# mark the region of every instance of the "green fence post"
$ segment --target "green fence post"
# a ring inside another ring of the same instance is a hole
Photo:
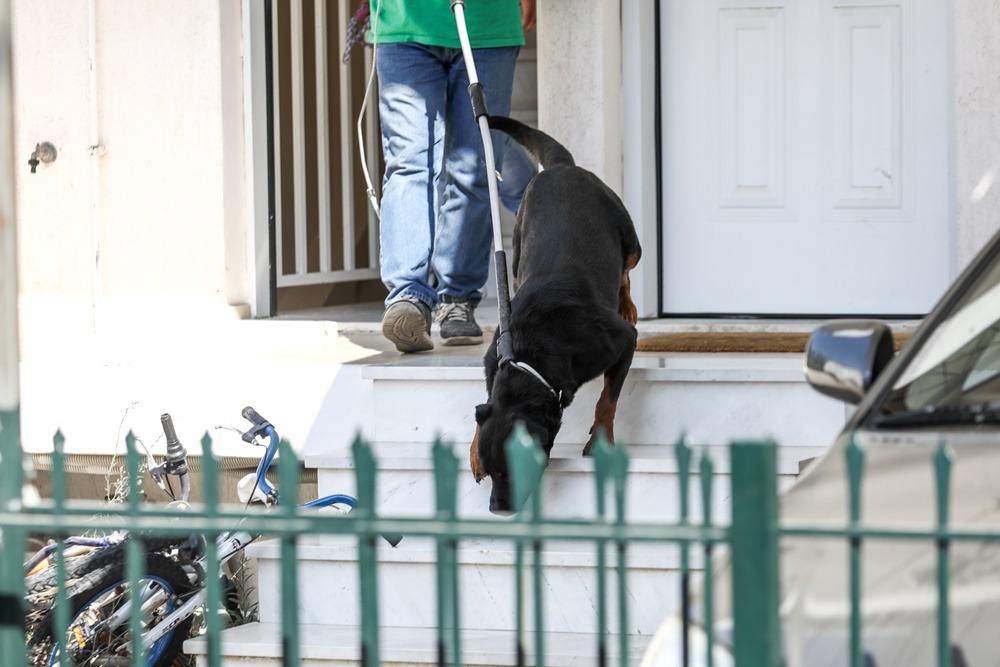
[[[628,655],[629,651],[628,614],[627,567],[627,540],[618,540],[616,544],[617,552],[617,568],[619,615],[619,641],[620,665],[629,665]],[[625,488],[628,471],[629,460],[624,447],[614,446],[612,458],[612,479],[614,484],[616,517],[616,524],[623,527],[626,522],[626,501]]]
[[[849,552],[850,634],[850,667],[859,667],[863,666],[861,588],[862,569],[861,552],[861,538],[854,536],[849,539]],[[854,529],[860,527],[861,513],[861,491],[864,469],[864,453],[858,444],[853,433],[845,451],[848,475],[849,491],[849,515],[850,527]]]
[[[691,612],[690,605],[690,570],[689,551],[687,543],[679,544],[681,560],[681,613],[682,627],[681,646],[682,666],[687,667],[690,663],[690,645],[689,628]],[[680,511],[680,524],[685,526],[689,525],[689,482],[692,452],[683,434],[675,447],[675,455],[677,460],[679,489]]]
[[[361,601],[362,642],[361,649],[361,667],[377,667],[380,663],[377,572],[377,558],[374,534],[359,534],[359,562]],[[364,517],[372,520],[376,519],[375,506],[375,485],[376,465],[371,446],[358,435],[353,445],[358,503],[356,510]]]
[[[22,530],[0,524],[0,664],[14,667],[25,664],[24,622],[25,618],[24,593],[24,582],[21,557],[25,551],[24,534]],[[0,405],[0,511],[16,511],[20,506],[22,482],[22,465],[18,406]]]
[[[713,543],[709,541],[704,544],[704,629],[706,641],[706,667],[713,667],[714,661],[713,653],[714,647],[714,602],[712,562]],[[712,524],[711,505],[714,469],[712,461],[706,448],[702,454],[699,467],[702,507],[702,522],[705,529],[710,528]]]
[[[599,433],[593,452],[595,473],[598,477],[599,491],[602,495],[600,509],[603,517],[603,497],[606,480],[611,479],[613,487],[615,502],[615,524],[622,527],[625,523],[625,484],[628,468],[628,458],[624,447],[616,446],[607,440],[604,434]],[[619,643],[620,665],[628,665],[628,620],[626,562],[626,553],[625,542],[617,540],[616,545],[619,625]],[[601,558],[599,567],[606,565]],[[605,545],[601,543],[602,555]],[[600,632],[605,632],[606,628],[600,628]]]
[[[781,660],[779,613],[780,587],[778,545],[778,507],[776,483],[776,447],[774,441],[761,442],[735,442],[731,445],[732,509],[731,541],[733,565],[734,654],[736,667],[779,667]]]
[[[66,636],[70,620],[69,616],[70,612],[66,587],[67,577],[65,558],[65,544],[66,532],[61,528],[65,520],[64,511],[66,500],[66,489],[64,448],[65,438],[59,429],[53,439],[53,466],[52,477],[53,483],[54,517],[56,524],[59,528],[56,532],[57,549],[56,555],[57,580],[54,634],[59,655],[59,663],[61,667],[70,667],[70,657],[66,647]]]
[[[300,667],[299,627],[298,623],[297,548],[297,537],[293,535],[283,535],[280,542],[282,605],[282,651],[284,667]],[[280,486],[284,496],[284,502],[279,501],[280,513],[290,521],[295,519],[298,495],[299,471],[299,462],[288,441],[283,438],[279,440],[279,467],[278,474]]]
[[[607,621],[607,569],[606,540],[598,539],[596,543],[597,554],[597,661],[598,667],[605,667],[608,663],[607,633],[609,625]],[[597,520],[603,524],[606,520],[606,504],[607,484],[610,468],[611,447],[606,438],[600,437],[595,444],[592,453],[596,490]]]
[[[546,462],[546,458],[539,445],[527,431],[522,423],[517,423],[505,446],[509,465],[512,508],[518,512],[517,521],[536,523],[540,520],[540,481]],[[544,649],[541,546],[540,541],[534,540],[532,545],[534,556],[533,584],[534,594],[535,657],[534,663],[535,667],[544,667]],[[524,547],[523,540],[518,540],[517,545],[517,651],[518,665],[526,665],[526,648],[524,642],[524,598],[523,589]]]
[[[937,528],[940,536],[937,541],[938,614],[937,633],[938,663],[939,667],[951,667],[949,584],[949,549],[950,543],[948,538],[944,536],[948,528],[950,503],[950,481],[954,454],[943,438],[935,454],[935,465],[937,512]]]
[[[434,442],[433,451],[437,519],[449,522],[451,535],[437,539],[438,562],[437,567],[438,591],[438,664],[442,667],[447,664],[450,654],[452,666],[462,664],[460,644],[460,618],[458,586],[457,540],[454,536],[457,500],[458,459],[451,445],[445,445],[439,438]]]
[[[146,562],[141,535],[134,531],[129,534],[127,546],[127,575],[129,582],[129,593],[128,597],[131,602],[129,618],[131,650],[132,667],[145,667],[146,663],[142,648],[142,605],[137,603],[142,599],[141,590],[141,582],[145,574]],[[130,430],[126,437],[126,464],[128,492],[128,515],[133,525],[137,524],[140,514],[141,493],[139,456],[136,447],[136,437]]]
[[[207,654],[209,667],[219,667],[221,663],[221,649],[219,616],[217,612],[220,606],[220,572],[218,555],[217,534],[209,533],[204,536],[206,560],[207,564],[205,614],[207,638]],[[206,432],[201,441],[202,451],[203,499],[206,518],[213,521],[218,515],[218,464],[213,454],[211,436]]]

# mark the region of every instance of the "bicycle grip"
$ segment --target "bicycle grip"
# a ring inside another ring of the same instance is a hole
[[[167,413],[163,413],[161,416],[161,425],[168,444],[178,442],[178,440],[171,416]]]
[[[241,413],[243,417],[255,425],[259,427],[269,423],[266,419],[265,419],[250,406],[246,406]]]

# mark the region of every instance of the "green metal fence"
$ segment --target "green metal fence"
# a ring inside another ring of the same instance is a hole
[[[283,665],[300,665],[295,545],[303,535],[327,534],[356,537],[359,547],[361,665],[381,665],[376,543],[385,533],[434,538],[437,545],[438,664],[462,665],[457,548],[462,540],[478,538],[508,539],[516,543],[516,652],[519,664],[546,664],[541,553],[543,543],[563,540],[590,541],[596,550],[597,627],[610,629],[595,636],[594,664],[629,664],[629,649],[626,553],[637,543],[671,543],[681,549],[682,611],[688,614],[689,551],[703,548],[707,565],[720,544],[729,550],[732,563],[732,654],[738,667],[777,667],[783,663],[780,618],[779,544],[782,537],[842,538],[849,541],[850,602],[850,665],[862,666],[861,555],[864,539],[928,540],[938,545],[938,665],[950,665],[948,551],[952,540],[1000,540],[1000,532],[952,530],[947,523],[952,455],[943,442],[933,463],[937,482],[937,526],[924,530],[868,526],[862,522],[861,483],[864,470],[864,452],[853,440],[847,449],[850,522],[839,528],[779,525],[775,442],[735,442],[730,447],[732,518],[728,525],[713,523],[710,507],[715,466],[705,451],[695,467],[692,449],[683,441],[675,446],[678,464],[680,519],[672,523],[637,523],[626,520],[625,502],[629,460],[626,449],[599,442],[594,451],[596,502],[593,519],[559,519],[547,516],[539,486],[545,464],[544,454],[522,429],[508,443],[515,505],[524,507],[513,522],[459,516],[455,483],[465,467],[451,447],[436,442],[433,451],[437,511],[426,517],[380,516],[375,505],[377,464],[371,446],[360,438],[353,445],[359,505],[352,513],[336,516],[300,510],[287,503],[268,513],[218,505],[210,437],[203,438],[205,504],[182,513],[139,503],[139,466],[134,437],[128,437],[129,502],[113,508],[99,503],[69,502],[64,499],[62,437],[56,436],[54,462],[56,498],[31,507],[21,505],[15,494],[7,494],[0,509],[0,566],[4,573],[20,572],[24,532],[44,527],[59,536],[106,526],[146,535],[198,533],[211,538],[240,524],[247,532],[277,536],[281,543],[282,631]],[[4,634],[0,662],[5,667],[24,665],[23,596],[0,588],[0,623]],[[292,450],[284,440],[280,445],[279,487],[295,498],[298,470]],[[710,648],[715,640],[713,606],[716,583],[706,576],[701,588],[704,629]],[[207,613],[207,664],[220,666],[219,618]],[[219,574],[213,539],[208,539],[207,577],[209,601],[220,601]],[[66,581],[60,550],[56,629],[69,627]],[[134,588],[142,580],[144,558],[139,540],[129,542],[128,573]],[[0,488],[21,488],[21,469],[0,461]],[[702,517],[693,523],[688,505],[692,474],[699,476]],[[137,604],[130,617],[136,642],[142,625]],[[608,600],[608,576],[617,578],[617,600]],[[529,602],[533,609],[531,629],[525,611]],[[133,665],[145,665],[137,650]],[[706,664],[712,665],[712,648],[706,652]]]

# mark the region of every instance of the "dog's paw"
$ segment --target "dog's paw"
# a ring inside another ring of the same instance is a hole
[[[612,446],[614,446],[614,442],[613,433],[609,434],[604,426],[599,426],[595,423],[591,428],[591,435],[583,450],[582,455],[585,457],[591,456],[592,450],[599,437],[603,435],[608,443]]]

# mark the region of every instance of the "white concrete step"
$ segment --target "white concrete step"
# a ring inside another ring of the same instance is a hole
[[[348,626],[337,627],[305,624],[300,627],[300,667],[344,667],[360,665],[360,628]],[[281,667],[281,626],[276,623],[255,623],[223,631],[222,667]],[[382,627],[380,637],[380,655],[384,667],[437,665],[437,632],[429,629]],[[461,638],[463,663],[469,667],[496,667],[516,664],[515,635],[508,631],[479,631],[463,630]],[[591,667],[598,664],[595,635],[583,633],[547,633],[545,642],[545,663],[552,667]],[[207,642],[203,637],[185,642],[185,652],[197,658],[198,667],[207,667]],[[651,638],[646,636],[634,636],[629,641],[630,664],[637,665]],[[606,638],[611,664],[618,664],[618,636],[609,633]],[[533,633],[526,633],[528,664],[533,664],[534,638]]]
[[[431,443],[381,443],[373,445],[377,463],[376,511],[388,515],[430,515],[435,509],[434,475]],[[630,520],[657,521],[676,521],[679,517],[679,485],[674,445],[624,445],[630,457],[626,496],[626,513]],[[581,456],[583,444],[556,444],[542,479],[543,511],[548,516],[564,518],[591,518],[596,516],[596,487],[592,458]],[[348,449],[325,454],[306,457],[306,465],[316,470],[320,495],[340,493],[357,495],[353,456]],[[458,514],[467,517],[494,517],[488,511],[491,483],[488,479],[476,485],[468,465],[468,447],[464,444],[454,446],[459,460],[457,491]],[[728,446],[714,445],[706,448],[715,463],[716,478],[713,483],[713,514],[716,520],[727,521],[730,513],[728,502],[729,465]],[[799,471],[801,462],[822,453],[823,447],[790,446],[779,448],[779,472],[782,485],[789,483]],[[689,504],[694,520],[701,520],[700,478],[693,474],[690,479]],[[696,469],[704,447],[694,447],[691,465]],[[613,498],[609,487],[607,513],[614,514]]]
[[[360,599],[357,549],[353,539],[343,538],[321,542],[315,538],[307,538],[299,545],[299,611],[301,623],[340,626],[358,625]],[[459,543],[458,551],[461,628],[468,630],[513,630],[516,626],[515,552],[513,543],[496,540],[470,540]],[[383,542],[378,548],[379,604],[380,624],[391,627],[433,628],[436,622],[436,547],[430,539],[410,537],[393,549]],[[543,547],[543,579],[544,629],[550,632],[597,632],[597,612],[596,549],[593,544],[550,542]],[[679,607],[679,551],[675,545],[630,545],[627,555],[628,579],[628,634],[651,635],[667,615]],[[247,555],[258,558],[258,587],[261,622],[280,622],[280,554],[277,540],[253,545]],[[609,546],[607,554],[608,613],[617,611],[616,552]],[[528,601],[532,600],[531,567],[526,567]],[[526,564],[532,563],[531,552],[527,552]],[[529,601],[528,624],[533,621]]]
[[[615,429],[618,442],[641,445],[674,443],[682,432],[698,444],[723,445],[734,439],[773,437],[783,446],[826,446],[844,424],[848,413],[843,403],[821,396],[805,383],[802,354],[658,354],[638,353],[618,404]],[[365,437],[378,442],[431,442],[438,436],[459,443],[470,443],[475,430],[474,407],[487,399],[481,357],[416,356],[395,362],[362,367],[361,377],[373,383],[373,415]],[[603,381],[599,378],[580,388],[572,405],[565,412],[557,443],[586,443]],[[325,453],[312,448],[310,454]]]

